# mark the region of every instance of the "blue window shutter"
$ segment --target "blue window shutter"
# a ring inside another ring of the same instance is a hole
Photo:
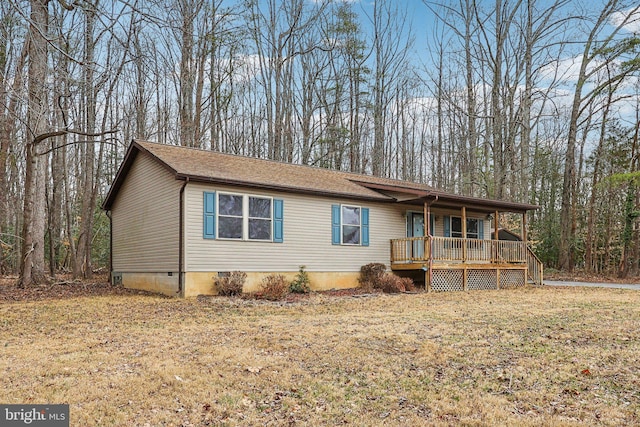
[[[435,221],[434,216],[433,214],[429,214],[430,228],[429,226],[430,234],[431,236],[435,236]]]
[[[446,215],[444,217],[443,215],[444,229],[444,237],[449,237],[451,236],[450,217],[451,216]]]
[[[369,246],[369,208],[361,208],[361,234],[362,240],[361,242],[362,246]]]
[[[340,245],[341,241],[340,234],[340,222],[341,224],[340,215],[340,205],[332,205],[332,245]]]
[[[485,238],[484,235],[484,221],[481,219],[479,219],[478,222],[478,238],[482,240]]]
[[[273,219],[273,242],[279,243],[283,242],[283,199],[273,199],[274,218]]]
[[[203,239],[215,239],[215,192],[204,192],[203,209]]]

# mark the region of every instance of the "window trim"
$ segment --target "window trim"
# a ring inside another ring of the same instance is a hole
[[[219,240],[226,240],[235,241],[244,240],[245,231],[244,216],[245,204],[246,206],[244,195],[235,193],[227,192],[222,192],[218,191],[216,194],[216,204],[218,208],[216,226],[216,234]],[[240,238],[228,237],[222,237],[222,234],[220,232],[220,218],[242,218],[242,235]],[[222,209],[221,210],[220,196],[238,196],[242,197],[242,216],[232,215],[226,215],[221,213]]]
[[[274,204],[273,197],[267,196],[263,196],[248,194],[243,196],[245,196],[247,201],[246,214],[246,241],[252,241],[273,242],[274,238]],[[269,231],[270,239],[253,239],[249,237],[249,223],[251,219],[258,220],[268,220],[270,224],[270,233]],[[269,218],[258,217],[254,217],[250,216],[250,198],[260,199],[264,199],[269,200],[270,205],[269,208]],[[243,217],[243,232],[245,231],[244,227],[244,223],[245,219]]]
[[[362,233],[363,228],[362,219],[362,206],[346,204],[340,204],[340,239],[341,245],[350,246],[362,246],[362,242],[363,238]],[[347,224],[344,222],[343,207],[352,208],[358,209],[358,222],[357,226],[359,230],[359,234],[358,235],[359,239],[357,243],[352,243],[344,242],[344,227],[347,226],[355,227],[357,225],[351,224]]]
[[[216,204],[218,207],[217,218],[215,226],[215,229],[217,240],[234,241],[268,242],[274,242],[274,226],[275,222],[274,215],[274,197],[270,196],[244,193],[238,193],[223,191],[216,191]],[[242,238],[237,238],[221,237],[219,226],[220,222],[220,217],[231,218],[242,218]],[[221,195],[239,196],[242,197],[242,216],[225,215],[220,213],[220,208],[221,204],[219,199]],[[249,238],[249,219],[269,220],[271,226],[269,239],[255,239]],[[270,201],[270,218],[253,217],[249,217],[249,198],[266,199]]]

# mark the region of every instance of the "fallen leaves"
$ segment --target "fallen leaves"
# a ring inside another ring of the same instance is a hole
[[[110,285],[106,277],[98,277],[94,282],[84,282],[67,280],[39,286],[30,286],[25,288],[21,288],[16,285],[17,278],[6,278],[0,278],[0,301],[13,302],[43,301],[47,300],[94,296],[139,295],[150,294],[143,291],[127,289],[122,286]]]
[[[554,425],[573,424],[630,425],[637,421],[640,350],[639,340],[640,294],[614,290],[524,289],[498,292],[440,293],[352,298],[349,293],[313,294],[287,304],[215,297],[186,300],[122,293],[116,288],[89,285],[77,289],[80,298],[61,299],[52,287],[52,299],[0,304],[0,371],[3,377],[0,394],[21,401],[70,401],[78,425],[144,425],[139,419],[152,425],[332,425],[344,423],[355,425],[448,425]]]

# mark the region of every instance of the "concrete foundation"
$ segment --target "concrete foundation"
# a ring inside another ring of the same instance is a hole
[[[114,283],[118,283],[118,279],[125,288],[143,290],[162,294],[175,297],[180,296],[178,292],[179,284],[177,273],[120,273],[114,272],[113,277]]]
[[[122,284],[125,288],[142,290],[176,297],[180,296],[178,273],[131,273],[113,272],[112,279],[114,284]],[[312,291],[318,291],[334,289],[345,289],[358,287],[359,272],[308,272],[310,280],[310,287]],[[217,295],[214,282],[219,272],[184,272],[183,297],[194,297],[200,295]],[[264,277],[274,274],[282,274],[288,282],[293,281],[298,272],[249,272],[242,291],[248,293],[259,291]]]
[[[334,289],[344,289],[358,287],[358,282],[359,272],[308,272],[311,284],[310,285],[311,290],[318,291]],[[217,293],[214,285],[214,279],[218,276],[218,272],[187,272],[185,275],[185,288],[184,297],[193,297],[199,295],[214,295]],[[243,292],[256,292],[260,290],[262,279],[266,276],[273,274],[281,274],[285,276],[286,280],[290,282],[294,279],[298,272],[248,272],[246,281],[243,288]]]

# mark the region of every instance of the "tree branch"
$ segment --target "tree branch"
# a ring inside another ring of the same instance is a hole
[[[59,136],[70,134],[78,135],[88,137],[96,137],[115,133],[119,130],[110,130],[97,133],[88,133],[77,130],[71,129],[64,129],[66,130],[61,130],[49,132],[36,136],[31,143],[35,145],[47,139]]]

